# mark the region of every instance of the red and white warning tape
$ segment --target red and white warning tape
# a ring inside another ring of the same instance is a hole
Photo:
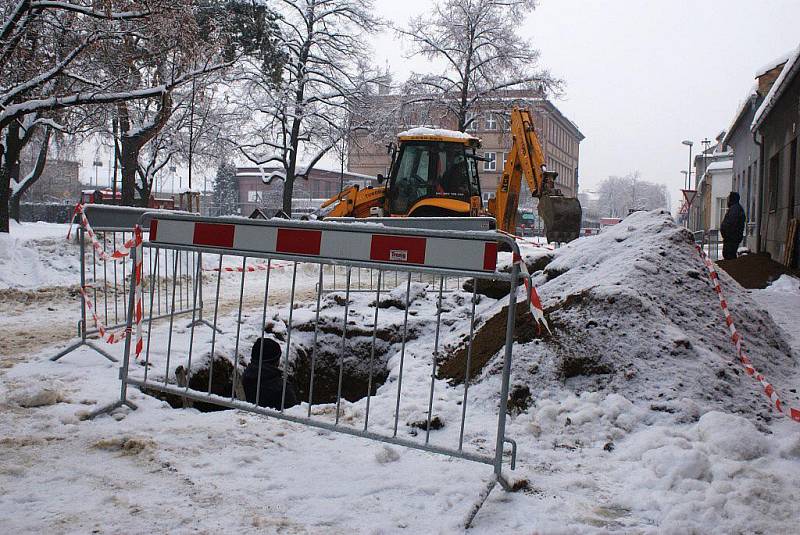
[[[519,254],[513,253],[513,263],[519,265],[520,273],[523,279],[530,306],[530,311],[537,325],[537,329],[541,330],[540,325],[543,325],[551,335],[552,333],[544,316],[543,308],[536,287],[531,284],[529,272],[525,263]]]
[[[535,286],[531,285],[530,275],[527,266],[519,254],[513,253],[512,259],[513,263],[518,265],[524,282],[529,303],[531,315],[536,323],[538,329],[540,332],[542,323],[551,335],[552,333],[545,318],[541,301]],[[500,231],[499,232],[517,240],[523,240],[525,239],[506,232]]]
[[[266,263],[261,263],[247,266],[243,268],[240,266],[224,266],[221,268],[217,267],[211,268],[204,268],[203,271],[241,272],[245,271],[249,272],[273,270],[278,269],[283,269],[291,265],[291,262],[287,262],[275,261],[270,264]]]
[[[90,313],[101,337],[107,344],[115,344],[125,339],[126,335],[126,330],[124,328],[117,332],[113,332],[109,333],[108,330],[97,315],[91,300],[84,288],[80,288],[79,291],[84,301],[86,307]]]
[[[134,349],[136,358],[139,359],[143,348],[143,341],[141,325],[143,314],[143,288],[142,284],[143,272],[143,238],[141,226],[136,225],[133,232],[133,238],[125,242],[122,247],[109,254],[103,250],[103,246],[98,240],[83,211],[83,205],[79,202],[75,209],[74,216],[80,216],[81,224],[92,241],[93,246],[100,259],[106,261],[118,261],[128,257],[132,249],[136,248],[136,263],[134,267],[134,291],[135,299],[133,325],[135,325],[135,334]],[[121,331],[109,333],[107,329],[98,316],[84,286],[79,289],[84,302],[91,315],[101,337],[107,344],[114,344],[124,340],[131,334],[127,327]],[[70,238],[72,228],[71,226],[66,239]]]
[[[85,230],[90,239],[98,257],[104,261],[118,261],[123,260],[130,255],[130,250],[137,245],[135,236],[122,244],[121,248],[115,250],[110,254],[105,251],[102,244],[97,237],[88,220],[84,212],[83,203],[78,203],[74,209],[73,220],[76,216],[80,216],[80,224]],[[71,224],[67,236],[67,240],[70,239],[72,228]]]
[[[779,412],[790,417],[793,421],[800,422],[800,409],[784,406],[773,386],[767,381],[765,377],[754,368],[752,362],[746,354],[742,346],[742,336],[737,330],[734,324],[733,318],[729,310],[727,302],[723,295],[718,273],[715,268],[713,263],[700,246],[696,247],[708,271],[710,280],[719,299],[721,307],[725,317],[726,324],[731,334],[731,339],[735,346],[738,358],[741,363],[744,367],[747,374],[755,378],[762,386],[766,395],[774,405]]]
[[[134,238],[136,250],[136,262],[134,272],[135,286],[136,284],[135,295],[134,317],[133,322],[135,324],[136,336],[134,343],[134,349],[136,361],[140,359],[143,348],[143,341],[141,324],[143,317],[143,240],[143,235],[142,228],[137,224],[134,228]]]

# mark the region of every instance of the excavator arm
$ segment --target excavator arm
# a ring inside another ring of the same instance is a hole
[[[564,197],[559,190],[555,189],[555,180],[557,173],[546,171],[544,154],[528,110],[513,108],[511,116],[511,132],[513,140],[511,151],[507,158],[501,179],[496,190],[496,197],[490,202],[489,211],[495,215],[498,229],[513,234],[516,228],[517,211],[521,189],[521,180],[524,175],[532,195],[539,199],[538,211],[544,221],[548,240],[564,242],[577,238],[580,232],[581,208],[577,199]]]

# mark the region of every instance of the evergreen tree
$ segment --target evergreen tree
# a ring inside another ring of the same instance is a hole
[[[218,215],[230,215],[239,213],[239,204],[238,183],[236,177],[236,166],[231,163],[226,161],[222,161],[219,166],[217,171],[214,188],[214,204]]]

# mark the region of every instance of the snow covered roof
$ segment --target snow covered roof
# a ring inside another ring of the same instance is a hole
[[[733,160],[731,159],[720,161],[716,161],[709,164],[706,170],[708,172],[722,170],[731,170],[733,167]]]
[[[479,141],[478,138],[467,133],[458,131],[443,129],[424,127],[418,127],[398,133],[398,137],[441,137],[458,139],[466,141]]]
[[[788,52],[783,54],[779,57],[763,65],[756,70],[755,78],[756,78],[765,74],[771,70],[784,64],[792,57],[793,51]]]
[[[740,103],[732,121],[727,130],[725,135],[722,140],[722,145],[727,145],[736,127],[749,109],[752,103],[758,96],[757,90],[759,85],[753,84],[748,91],[746,96]]]
[[[787,61],[778,77],[761,105],[756,112],[751,127],[751,131],[756,131],[762,123],[776,103],[782,95],[789,83],[797,74],[800,69],[800,46],[798,46]]]

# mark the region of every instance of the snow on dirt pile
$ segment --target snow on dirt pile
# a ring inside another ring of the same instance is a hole
[[[554,335],[515,347],[513,383],[527,386],[533,392],[564,386],[578,393],[585,391],[616,392],[655,411],[672,414],[679,421],[693,421],[710,409],[755,416],[767,422],[772,417],[769,404],[735,359],[729,333],[721,315],[718,301],[688,231],[677,226],[667,212],[638,212],[598,236],[578,240],[561,249],[538,277],[539,292]],[[739,285],[724,273],[720,274],[724,292],[746,349],[757,368],[777,385],[784,384],[796,362],[780,330]]]

